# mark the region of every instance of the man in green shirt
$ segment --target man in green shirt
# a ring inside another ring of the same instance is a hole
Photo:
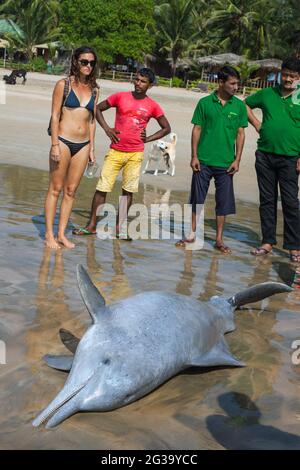
[[[300,95],[297,86],[297,82],[300,78],[300,59],[288,59],[282,63],[281,79],[281,85],[264,89],[247,98],[246,101],[249,121],[259,133],[258,146],[256,153],[256,169],[260,198],[260,214],[262,234],[262,243],[260,247],[254,249],[251,253],[257,256],[268,254],[276,243],[276,232],[278,193],[279,184],[284,221],[284,237],[283,248],[289,250],[291,260],[300,263],[300,216],[298,195],[299,191],[298,180],[300,168]],[[263,117],[262,122],[257,119],[252,110],[254,108],[261,108]]]
[[[204,204],[211,179],[214,178],[216,189],[216,214],[217,228],[215,248],[226,254],[232,251],[223,243],[223,233],[226,215],[235,214],[235,203],[233,187],[233,176],[239,169],[240,162],[245,138],[244,128],[248,126],[247,112],[245,104],[234,96],[238,89],[240,77],[237,71],[231,67],[225,66],[218,72],[218,79],[219,85],[218,90],[199,100],[192,119],[194,126],[192,132],[192,155],[190,164],[193,171],[190,202],[192,206],[192,232],[188,237],[175,244],[180,247],[186,247],[187,243],[193,243],[195,239],[197,219],[197,207]]]

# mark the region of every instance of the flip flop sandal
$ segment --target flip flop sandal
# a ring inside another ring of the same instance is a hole
[[[122,234],[117,233],[116,236],[117,239],[127,241],[133,241],[133,239],[127,235],[126,237],[124,236],[123,238]]]
[[[300,263],[300,254],[290,254],[290,259],[291,261],[296,263]]]
[[[73,235],[80,236],[94,235],[98,232],[94,231],[90,231],[83,227],[81,228],[77,228],[72,230]]]
[[[256,248],[250,252],[253,256],[263,256],[271,253],[272,252],[272,248],[271,250],[268,250],[262,247],[257,247],[259,248]]]
[[[182,239],[175,243],[175,247],[184,248],[185,248],[186,244],[194,243],[195,241],[195,239],[188,240],[184,240]]]
[[[232,252],[229,247],[226,246],[222,244],[222,245],[215,244],[214,247],[216,249],[222,253],[225,254],[231,254]]]

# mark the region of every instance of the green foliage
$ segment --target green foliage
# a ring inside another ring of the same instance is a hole
[[[259,69],[259,66],[257,65],[251,65],[246,61],[241,63],[240,62],[239,66],[235,66],[235,69],[240,73],[241,81],[241,85],[243,85],[250,77],[251,73]]]
[[[187,73],[187,79],[190,80],[200,80],[201,78],[201,74],[198,72],[200,71],[192,70]]]
[[[272,50],[274,55],[282,57],[289,55],[300,55],[300,13],[299,0],[275,0],[277,5],[276,14],[274,21],[277,27],[275,32],[274,30],[274,40],[272,44]]]
[[[157,85],[162,86],[170,87],[170,79],[169,79],[162,77],[157,76],[156,78],[157,82]]]
[[[59,30],[56,26],[58,18],[57,15],[58,1],[32,0],[7,0],[2,6],[0,11],[12,16],[16,19],[18,25],[23,32],[23,34],[7,35],[6,37],[11,44],[11,48],[15,50],[21,50],[27,53],[30,60],[33,54],[32,46],[50,41],[59,37]]]
[[[61,25],[63,33],[62,41],[74,48],[84,44],[94,47],[99,55],[102,61],[112,61],[119,54],[125,57],[131,57],[135,59],[142,59],[144,54],[152,50],[154,42],[153,36],[149,33],[148,29],[154,22],[152,17],[153,5],[153,0],[145,0],[141,3],[134,0],[62,0],[61,5]]]
[[[61,75],[59,74],[64,74],[66,71],[66,67],[62,65],[55,65],[52,70],[52,74]]]
[[[274,8],[268,0],[222,0],[214,2],[215,6],[210,17],[207,22],[207,26],[212,32],[211,34],[219,38],[219,43],[222,50],[251,57],[254,55],[256,59],[262,54],[270,39],[269,34],[269,17],[273,14]]]
[[[172,87],[184,87],[185,85],[184,86],[184,81],[181,79],[177,77],[173,77],[172,80]]]
[[[166,52],[169,54],[171,61],[173,75],[175,75],[178,59],[182,57],[189,47],[199,36],[199,32],[194,20],[195,18],[195,0],[170,0],[167,2],[157,2],[159,3],[154,10],[154,15],[157,24],[156,37],[157,44],[160,52]]]
[[[114,62],[118,56],[130,57],[144,62],[145,54],[150,53],[171,64],[173,76],[181,59],[187,60],[194,74],[192,78],[200,76],[201,74],[196,58],[203,55],[231,52],[253,59],[277,57],[282,58],[292,55],[300,55],[300,15],[299,0],[145,0],[138,2],[134,0],[0,0],[0,17],[13,19],[24,32],[23,36],[6,37],[12,42],[9,47],[10,53],[17,50],[25,51],[31,60],[33,45],[60,40],[67,46],[74,48],[86,44],[95,48],[102,62]],[[245,76],[251,72],[245,69]],[[50,58],[55,51],[50,50]]]
[[[41,57],[36,57],[31,60],[28,65],[29,65],[30,70],[37,72],[42,72],[46,70],[47,66],[44,59]]]

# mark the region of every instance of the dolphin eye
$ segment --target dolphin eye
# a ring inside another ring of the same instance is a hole
[[[109,365],[111,361],[110,362],[110,358],[109,360],[108,358],[104,360],[103,363],[105,365]]]

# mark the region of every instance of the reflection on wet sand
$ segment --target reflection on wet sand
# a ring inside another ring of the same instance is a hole
[[[79,295],[75,273],[78,262],[87,267],[94,282],[109,303],[145,290],[166,290],[205,300],[216,294],[228,297],[252,284],[269,280],[298,284],[300,275],[281,253],[262,259],[251,257],[248,252],[258,237],[259,224],[257,206],[247,203],[238,203],[238,216],[229,220],[225,235],[233,251],[232,256],[225,257],[213,250],[214,224],[211,220],[215,202],[209,198],[206,210],[206,242],[202,251],[192,252],[175,249],[173,240],[138,240],[132,243],[116,240],[100,240],[93,236],[76,239],[76,250],[52,253],[44,249],[42,207],[47,184],[47,174],[41,171],[3,165],[0,169],[1,219],[4,223],[0,238],[1,249],[0,254],[1,267],[0,290],[1,299],[0,338],[7,343],[7,365],[0,365],[2,384],[0,395],[0,447],[4,449],[32,448],[85,449],[177,449],[203,449],[238,448],[247,442],[256,447],[256,435],[261,436],[259,445],[277,449],[280,445],[298,446],[300,405],[299,392],[300,379],[299,366],[293,365],[290,360],[292,340],[300,339],[299,307],[300,303],[299,288],[288,295],[280,295],[236,311],[236,331],[226,337],[233,354],[247,363],[247,367],[239,369],[226,368],[189,370],[175,377],[149,395],[125,408],[106,413],[83,413],[75,415],[51,431],[33,428],[30,421],[60,391],[67,374],[49,368],[41,361],[45,353],[67,353],[58,336],[59,327],[67,328],[80,337],[91,321]],[[93,182],[84,179],[80,187],[71,221],[78,226],[85,223],[90,200],[94,190]],[[158,200],[185,203],[188,197],[186,193],[157,191],[148,185],[136,198],[136,202],[153,203]],[[228,411],[220,417],[220,407],[225,411],[224,403],[236,403],[242,409],[250,407],[250,419],[241,412],[234,415]],[[117,202],[118,186],[110,198]],[[270,430],[269,439],[264,438]]]
[[[236,450],[268,450],[272,449],[283,450],[287,450],[300,449],[300,437],[291,433],[282,431],[272,426],[265,425],[260,423],[261,413],[257,405],[245,394],[232,392],[223,394],[218,397],[219,406],[223,409],[226,415],[211,415],[206,419],[207,426],[212,435],[225,449]]]

